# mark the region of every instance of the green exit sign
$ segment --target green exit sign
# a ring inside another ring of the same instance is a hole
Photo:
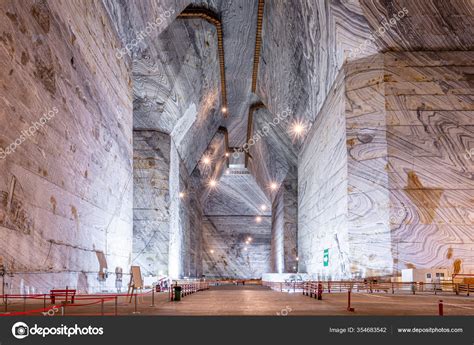
[[[324,249],[323,262],[323,266],[326,267],[329,265],[329,249]]]

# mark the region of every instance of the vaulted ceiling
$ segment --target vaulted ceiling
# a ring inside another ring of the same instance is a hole
[[[348,51],[357,47],[377,32],[384,20],[388,20],[405,7],[408,14],[398,24],[379,37],[357,58],[388,50],[473,50],[474,32],[471,20],[474,6],[472,0],[422,1],[400,0],[332,0],[266,1],[262,23],[262,44],[259,54],[256,92],[252,94],[252,76],[257,28],[258,0],[221,1],[147,0],[126,1],[102,0],[124,44],[133,40],[146,25],[161,15],[163,22],[132,50],[131,63],[134,94],[134,126],[158,129],[172,135],[188,171],[199,168],[199,160],[207,151],[220,126],[227,128],[229,147],[240,147],[255,133],[287,109],[292,114],[250,147],[246,166],[254,178],[242,182],[242,186],[254,184],[247,192],[257,191],[248,199],[259,200],[262,191],[270,201],[272,196],[267,187],[270,181],[280,183],[286,178],[296,178],[297,157],[304,137],[294,138],[288,130],[296,120],[308,129],[314,121],[343,63],[350,58]],[[219,68],[218,35],[214,25],[203,19],[176,18],[188,6],[209,10],[216,15],[222,25],[226,84],[221,86],[222,75]],[[222,112],[222,89],[224,85],[227,97],[227,119]],[[249,127],[249,108],[260,101],[264,106],[254,111]],[[218,175],[224,177],[222,185],[226,186],[235,178],[224,176],[220,168]],[[234,194],[229,185],[228,195]],[[203,172],[196,174],[204,178]]]

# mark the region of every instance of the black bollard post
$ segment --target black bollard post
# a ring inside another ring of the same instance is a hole
[[[354,312],[355,310],[355,309],[351,307],[351,290],[348,290],[348,302],[347,311]]]
[[[152,284],[152,305],[151,303],[150,307],[154,307],[155,306],[154,302],[154,298],[155,288]]]
[[[322,300],[323,286],[320,282],[318,285],[317,299],[319,300]]]

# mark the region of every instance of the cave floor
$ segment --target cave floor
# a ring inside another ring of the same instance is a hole
[[[170,302],[168,293],[155,294],[155,307],[151,306],[151,293],[138,299],[136,315],[171,315],[192,316],[205,315],[209,316],[218,315],[277,316],[320,315],[438,315],[438,302],[441,298],[444,302],[444,315],[474,315],[474,296],[456,296],[451,293],[443,293],[436,295],[427,293],[414,295],[408,293],[404,294],[376,293],[352,293],[352,302],[355,312],[347,312],[347,293],[338,293],[324,294],[321,301],[305,296],[300,293],[290,293],[274,291],[262,286],[254,285],[225,285],[211,288],[185,297],[179,302]],[[84,306],[78,306],[86,303],[82,301],[76,301],[75,306],[66,306],[66,315],[102,315],[101,303]],[[120,297],[117,304],[117,315],[131,315],[135,310],[134,302],[128,303],[124,297]],[[115,301],[104,302],[104,315],[115,315]],[[23,311],[22,301],[8,305],[8,311]],[[28,302],[26,310],[43,307]],[[62,315],[60,311],[50,311],[50,315],[58,316]]]

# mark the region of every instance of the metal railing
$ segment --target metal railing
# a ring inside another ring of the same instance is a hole
[[[424,282],[394,282],[352,281],[305,281],[267,282],[263,281],[262,285],[267,286],[274,290],[284,292],[304,292],[313,289],[318,284],[322,284],[323,291],[326,293],[332,293],[352,291],[353,292],[376,293],[382,292],[395,294],[396,293],[407,293],[411,294],[422,293],[434,293],[432,294],[450,293],[469,296],[474,292],[474,285],[449,282],[423,283]]]
[[[54,298],[52,293],[44,294],[8,294],[0,295],[0,299],[4,307],[0,311],[0,316],[36,315],[53,316],[75,315],[75,310],[88,306],[92,306],[96,305],[101,308],[96,309],[92,309],[90,315],[118,315],[118,305],[119,298],[123,298],[124,301],[131,300],[125,305],[129,306],[134,297],[134,313],[138,313],[138,297],[142,297],[151,294],[152,306],[154,308],[155,292],[154,288],[142,293],[137,292],[130,294],[125,293],[113,294],[92,294],[80,295],[76,294],[73,301],[67,298],[59,303],[53,303]],[[83,309],[78,315],[85,315]],[[107,308],[110,312],[105,312]],[[56,294],[56,298],[60,297]]]
[[[169,297],[170,301],[174,301],[176,299],[174,286],[175,287],[181,287],[181,297],[184,297],[197,292],[209,289],[210,283],[209,281],[202,281],[190,282],[186,281],[182,282],[178,281],[169,289]]]

